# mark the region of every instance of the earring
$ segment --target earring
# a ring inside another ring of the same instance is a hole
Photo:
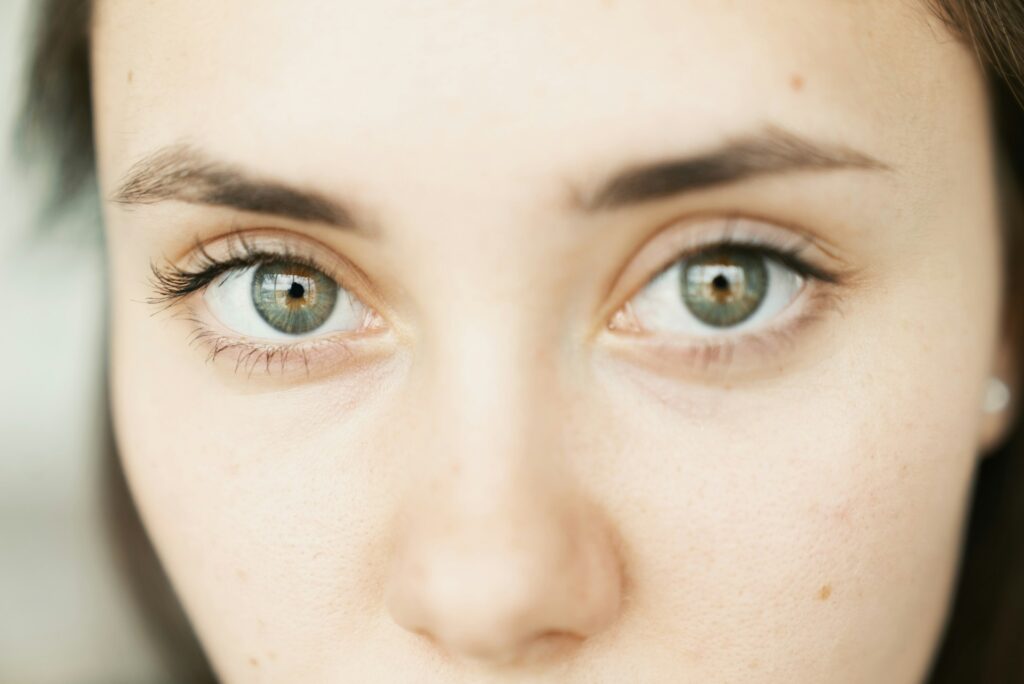
[[[984,398],[983,405],[985,412],[991,414],[1002,412],[1009,406],[1011,395],[1009,388],[1006,383],[996,377],[990,377],[987,382]]]

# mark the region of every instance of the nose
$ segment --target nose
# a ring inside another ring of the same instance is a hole
[[[506,482],[501,497],[477,499],[475,506],[451,494],[426,501],[406,513],[393,560],[388,589],[388,607],[394,620],[408,630],[427,637],[450,655],[500,665],[534,662],[564,655],[609,625],[619,611],[621,586],[620,567],[608,529],[597,513],[565,491],[557,492],[542,482]]]
[[[418,477],[398,517],[385,594],[387,607],[394,621],[406,629],[423,636],[450,657],[501,666],[545,662],[568,657],[584,643],[613,623],[621,608],[622,568],[613,530],[601,512],[556,465],[554,455],[524,448],[523,440],[505,439],[491,435],[494,439],[463,439],[460,448],[446,449],[427,479]]]

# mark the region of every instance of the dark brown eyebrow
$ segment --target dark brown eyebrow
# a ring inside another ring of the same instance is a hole
[[[572,205],[587,212],[613,209],[739,181],[757,176],[804,170],[825,170],[845,168],[872,170],[892,170],[889,166],[871,156],[843,146],[816,143],[777,127],[769,126],[761,133],[733,138],[719,148],[692,156],[636,165],[616,174],[588,196],[572,187]],[[169,200],[226,207],[244,211],[284,217],[305,222],[318,222],[341,228],[370,232],[368,224],[358,220],[351,209],[313,190],[296,188],[278,181],[257,177],[232,164],[212,160],[198,150],[188,145],[173,145],[161,149],[134,164],[111,197],[112,201],[123,204],[151,204]]]
[[[622,207],[693,191],[736,182],[757,176],[804,170],[825,170],[847,168],[874,170],[892,170],[889,166],[870,156],[846,147],[816,143],[774,126],[769,126],[761,133],[734,138],[720,148],[689,157],[665,160],[632,167],[616,175],[589,194],[573,189],[573,205],[588,212]]]
[[[306,222],[318,222],[346,229],[363,229],[349,209],[312,190],[299,189],[280,182],[256,177],[231,164],[211,160],[198,150],[187,145],[173,145],[159,150],[133,165],[111,198],[115,202],[123,204],[151,204],[169,200],[233,208],[238,210],[284,217]]]

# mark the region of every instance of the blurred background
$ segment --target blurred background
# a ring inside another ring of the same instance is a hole
[[[80,202],[58,218],[42,213],[53,169],[40,162],[28,166],[19,151],[18,112],[22,98],[32,13],[39,4],[31,0],[0,0],[0,272],[8,285],[0,331],[0,547],[0,684],[112,684],[167,681],[143,619],[127,589],[110,539],[109,506],[105,507],[102,477],[109,451],[104,393],[104,330],[102,246],[99,220],[94,202]]]

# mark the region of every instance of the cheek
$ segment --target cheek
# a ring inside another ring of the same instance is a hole
[[[392,394],[387,386],[388,368],[366,369],[318,384],[270,392],[244,391],[245,380],[229,389],[195,351],[187,348],[179,320],[155,325],[151,318],[128,311],[115,322],[112,387],[118,446],[134,496],[162,560],[205,646],[223,663],[240,663],[247,669],[255,659],[263,672],[301,673],[319,665],[317,654],[336,652],[358,633],[350,625],[367,623],[380,607],[386,534],[384,510],[394,507],[380,497],[396,489],[380,445],[370,436]]]
[[[837,323],[830,354],[798,373],[755,385],[738,383],[733,388],[684,386],[625,365],[608,365],[601,380],[611,398],[605,425],[616,426],[616,453],[599,462],[607,489],[599,496],[616,507],[624,538],[629,539],[638,613],[660,617],[668,649],[683,647],[691,661],[729,661],[744,652],[744,666],[794,668],[830,679],[822,648],[837,660],[856,664],[854,679],[875,671],[880,682],[901,670],[909,679],[927,658],[942,620],[955,568],[968,491],[975,462],[979,381],[983,376],[985,334],[946,336],[946,316],[934,306],[910,322],[896,316],[891,297],[864,304],[859,313]],[[969,330],[988,331],[985,314],[956,312]]]

